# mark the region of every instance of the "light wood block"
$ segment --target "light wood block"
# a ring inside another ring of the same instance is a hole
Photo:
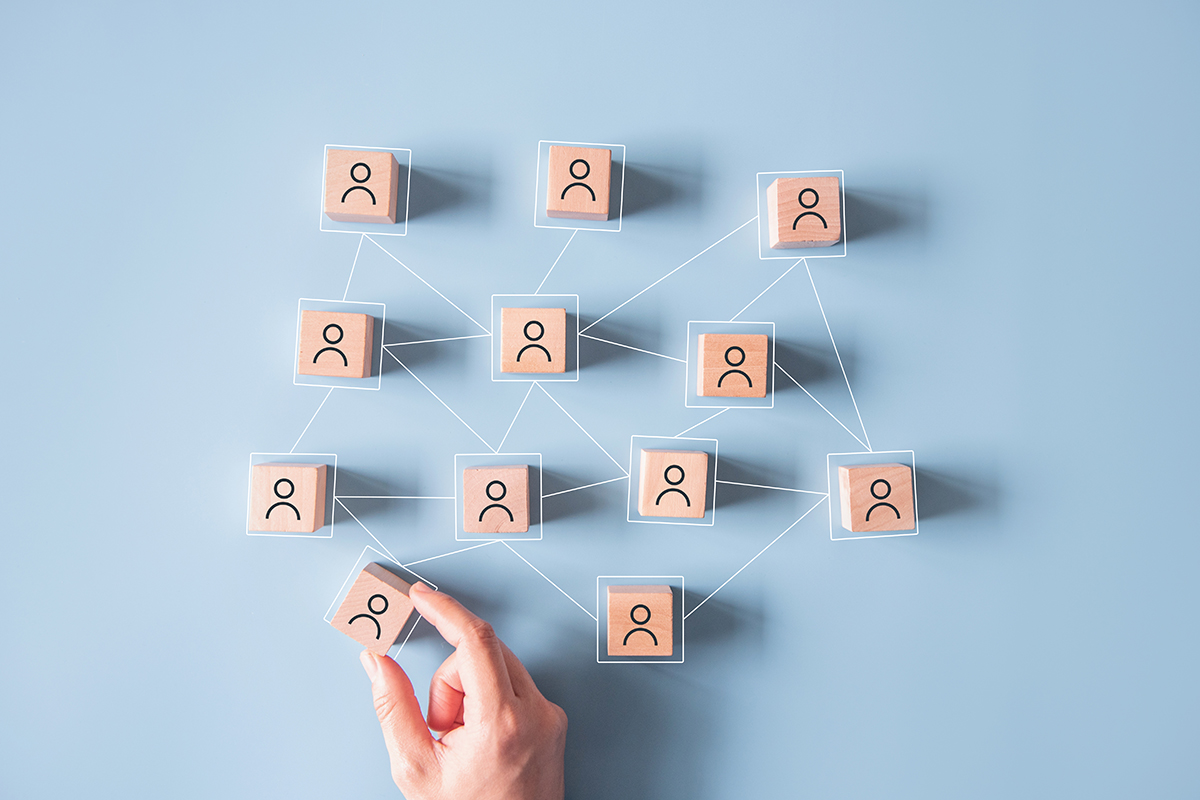
[[[264,463],[253,466],[251,476],[251,496],[248,525],[249,530],[256,531],[313,533],[325,525],[326,487],[327,465],[306,463]]]
[[[607,589],[607,654],[611,656],[671,656],[673,652],[673,594],[670,586],[648,585],[610,585]]]
[[[660,450],[642,449],[640,454],[639,513],[643,516],[691,518],[704,518],[706,505],[708,453],[701,451]]]
[[[835,176],[780,178],[773,182],[767,189],[767,213],[770,247],[774,249],[803,248],[832,246],[840,241],[842,232],[839,178]]]
[[[365,223],[395,223],[397,219],[399,191],[401,172],[398,162],[392,153],[384,151],[347,150],[328,149],[326,163],[324,209],[326,216],[335,221]]]
[[[529,467],[525,465],[467,468],[463,470],[463,530],[468,533],[523,533],[529,530]]]
[[[336,613],[330,624],[374,653],[384,656],[396,640],[414,608],[409,596],[410,584],[377,563],[370,563],[361,571]]]
[[[366,378],[372,375],[374,316],[365,314],[303,310],[301,314],[298,374],[353,378]]]
[[[609,219],[610,209],[611,169],[612,150],[605,149],[558,146],[551,146],[549,150],[547,199],[546,212],[548,217],[604,221]]]
[[[768,379],[768,337],[764,334],[700,334],[698,347],[699,361],[697,373],[697,395],[702,396],[764,398]]]
[[[501,371],[507,373],[564,373],[566,369],[566,310],[561,308],[501,308]]]
[[[916,527],[911,467],[903,464],[889,463],[869,465],[838,466],[842,527],[853,532],[864,532],[910,530]]]

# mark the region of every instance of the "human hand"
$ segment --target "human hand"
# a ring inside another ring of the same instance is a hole
[[[408,800],[561,800],[564,796],[564,754],[567,720],[563,709],[543,698],[523,665],[486,623],[447,595],[416,582],[408,594],[417,612],[429,620],[455,649],[434,674],[430,688],[427,722],[423,717],[409,677],[393,659],[366,651],[359,656],[372,683],[372,694],[390,759],[393,779]],[[442,734],[436,740],[430,730]]]

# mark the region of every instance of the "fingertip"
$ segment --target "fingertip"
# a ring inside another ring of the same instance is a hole
[[[419,581],[411,585],[410,592],[414,592],[418,594],[431,594],[436,590],[434,590],[423,582]]]

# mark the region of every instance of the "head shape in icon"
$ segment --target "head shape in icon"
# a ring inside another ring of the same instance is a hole
[[[798,198],[799,205],[806,210],[795,217],[792,224],[792,229],[796,230],[797,225],[801,219],[811,216],[815,218],[821,222],[823,228],[829,228],[824,216],[817,212],[810,209],[817,207],[821,197],[815,188],[807,187],[799,191]]]
[[[336,347],[344,337],[344,331],[342,327],[336,323],[329,323],[322,330],[322,338],[326,345],[315,354],[313,358],[313,363],[317,362],[323,353],[332,353],[341,357],[344,366],[348,366],[349,364],[346,354]]]
[[[525,323],[522,330],[523,336],[528,343],[521,347],[517,354],[516,361],[520,362],[522,358],[528,351],[533,350],[541,351],[547,363],[551,363],[553,359],[549,350],[543,345],[538,343],[545,335],[545,326],[538,320],[534,319]]]
[[[705,517],[708,486],[708,452],[697,451],[643,449],[640,455],[640,474],[638,478],[638,513],[644,517],[671,517],[699,519]]]
[[[270,519],[272,512],[281,507],[290,509],[294,512],[297,521],[301,520],[301,515],[299,510],[295,505],[287,501],[295,492],[295,484],[291,479],[284,477],[274,481],[273,492],[278,501],[273,503],[268,509],[263,518]]]
[[[530,486],[529,465],[513,465],[509,466],[485,466],[464,468],[462,474],[462,531],[468,533],[503,534],[528,532],[530,520]]]

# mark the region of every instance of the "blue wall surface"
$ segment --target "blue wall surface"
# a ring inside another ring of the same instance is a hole
[[[339,495],[452,496],[455,453],[542,453],[544,494],[545,501],[543,541],[483,546],[414,567],[489,619],[569,718],[568,795],[573,798],[827,797],[832,798],[1197,797],[1198,689],[1197,372],[1197,144],[1200,11],[1195,4],[699,3],[471,3],[448,4],[25,4],[6,9],[0,32],[0,213],[4,530],[0,542],[0,797],[395,797],[357,646],[321,619],[364,546],[382,546],[408,564],[457,550],[451,501],[346,499],[327,540],[245,536],[246,471],[251,452],[337,453]],[[490,381],[487,336],[396,348],[376,392],[292,385],[296,308],[300,297],[387,303],[386,343],[485,334],[493,295],[579,294],[580,381],[535,387]],[[774,408],[713,412],[683,405],[687,321],[732,319],[775,322],[778,365]],[[322,147],[331,143],[412,149],[411,215],[404,238],[319,231]],[[915,452],[921,520],[919,536],[831,542],[825,456],[865,448]],[[626,522],[630,436],[670,436],[719,440],[715,525],[679,528]],[[755,174],[783,170],[845,170],[846,258],[759,260]],[[565,231],[532,224],[539,140],[621,143],[627,154],[621,231]],[[597,576],[683,575],[687,657],[683,664],[596,663]],[[422,622],[398,658],[420,693],[449,648]]]

